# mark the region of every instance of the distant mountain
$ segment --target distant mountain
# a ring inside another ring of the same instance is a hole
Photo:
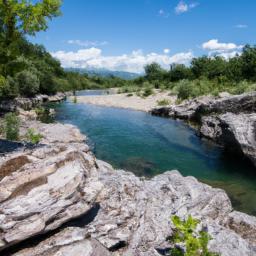
[[[122,71],[113,71],[105,69],[91,69],[73,68],[66,68],[67,71],[71,71],[80,73],[81,74],[89,74],[87,75],[92,76],[96,75],[102,77],[106,77],[113,76],[122,78],[128,80],[134,79],[141,76],[142,74],[133,73]]]

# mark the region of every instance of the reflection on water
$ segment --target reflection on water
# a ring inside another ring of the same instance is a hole
[[[142,112],[122,109],[108,108],[83,104],[74,104],[70,102],[65,102],[56,106],[57,116],[57,120],[66,123],[71,123],[78,126],[82,132],[86,134],[97,158],[104,160],[110,163],[115,167],[132,171],[140,176],[146,176],[150,177],[168,170],[178,169],[184,176],[191,175],[211,185],[225,189],[230,196],[236,209],[255,214],[256,210],[256,172],[248,162],[238,161],[236,157],[225,155],[221,148],[213,144],[198,138],[193,130],[182,122],[152,116]]]

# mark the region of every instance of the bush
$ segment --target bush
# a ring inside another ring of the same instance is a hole
[[[40,83],[38,78],[37,75],[28,70],[24,70],[24,71],[17,73],[17,75],[15,77],[17,82],[19,86],[19,91],[21,95],[28,96],[34,96],[39,90]]]
[[[51,112],[49,108],[39,107],[40,108],[36,108],[35,111],[37,115],[37,120],[39,120],[43,123],[53,123],[54,121],[54,114],[52,113]]]
[[[73,103],[76,104],[77,102],[77,97],[75,95],[73,98]]]
[[[158,100],[157,103],[159,106],[165,106],[170,104],[170,101],[168,99],[164,99],[162,100]]]
[[[0,98],[11,99],[17,97],[19,92],[18,86],[16,82],[12,77],[8,76],[7,79],[4,78],[0,76]]]
[[[9,113],[4,116],[4,128],[5,136],[7,140],[15,141],[19,140],[19,134],[20,120],[18,116],[16,114],[12,113]]]
[[[197,231],[197,227],[199,223],[199,220],[195,219],[190,215],[187,220],[182,220],[177,216],[173,216],[171,219],[175,227],[174,235],[172,236],[171,241],[173,247],[170,252],[172,256],[219,256],[219,254],[210,252],[208,250],[208,243],[211,239],[211,236],[205,230]]]
[[[181,82],[180,80],[177,90],[177,95],[179,99],[184,100],[189,98],[191,94],[192,89],[191,82],[190,82],[187,80],[182,80]]]
[[[38,144],[43,137],[40,133],[36,133],[34,129],[30,128],[30,130],[29,128],[26,134],[26,139],[33,144]]]

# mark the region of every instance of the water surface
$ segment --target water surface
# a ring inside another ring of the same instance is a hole
[[[68,101],[60,104],[56,105],[57,116],[57,120],[64,123],[70,123],[78,126],[81,131],[87,135],[89,143],[97,158],[104,160],[112,164],[116,168],[120,168],[132,171],[137,175],[151,177],[167,170],[177,169],[184,175],[192,175],[204,182],[214,186],[224,188],[232,199],[233,204],[236,209],[252,214],[256,215],[256,173],[252,166],[246,161],[239,161],[237,157],[229,156],[224,153],[223,149],[205,140],[201,140],[196,134],[195,131],[182,122],[153,116],[144,112],[129,110],[97,106],[86,104],[75,104]]]

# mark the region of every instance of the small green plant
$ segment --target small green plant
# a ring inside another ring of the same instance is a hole
[[[75,95],[73,98],[73,103],[76,104],[77,102],[77,97]]]
[[[158,106],[166,106],[170,104],[170,101],[168,99],[164,99],[162,100],[158,100],[157,102]]]
[[[125,96],[130,97],[134,96],[133,95],[133,93],[129,93]]]
[[[145,97],[147,97],[153,94],[154,92],[152,88],[150,87],[146,87],[143,92],[142,96]]]
[[[5,135],[6,139],[8,140],[15,141],[19,140],[19,134],[20,120],[18,116],[14,113],[9,113],[4,116],[4,123],[3,128]]]
[[[37,115],[37,120],[38,120],[44,123],[53,123],[54,121],[54,114],[52,114],[49,108],[39,107],[40,108],[36,108],[35,111]]]
[[[36,133],[36,131],[34,130],[35,129],[29,128],[26,134],[26,139],[33,144],[38,144],[43,137],[40,133]]]
[[[199,220],[195,219],[190,215],[186,220],[182,220],[177,216],[172,216],[171,219],[175,227],[174,234],[171,239],[171,243],[174,245],[170,252],[172,256],[219,256],[219,254],[213,253],[208,251],[208,242],[212,239],[210,235],[205,230],[197,231],[197,227],[200,222]]]

